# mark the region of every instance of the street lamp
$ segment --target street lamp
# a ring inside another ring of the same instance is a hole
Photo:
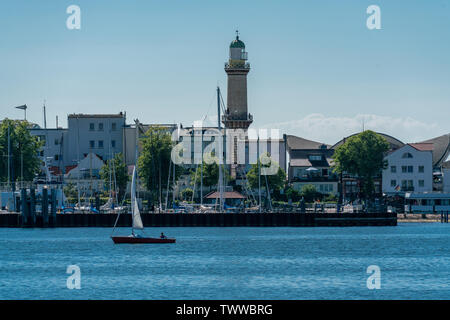
[[[25,104],[20,106],[14,107],[18,109],[24,110],[24,120],[26,120],[26,115],[27,105]]]

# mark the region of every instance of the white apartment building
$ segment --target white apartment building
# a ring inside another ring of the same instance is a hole
[[[450,195],[450,161],[446,161],[448,162],[444,162],[442,166],[443,184],[443,192],[445,193],[449,193]]]
[[[424,193],[433,191],[433,143],[412,143],[407,144],[391,153],[384,158],[387,160],[387,168],[382,171],[382,191],[386,194],[404,194],[405,192]]]
[[[48,166],[62,166],[64,163],[64,155],[67,151],[67,145],[63,143],[66,137],[67,139],[67,129],[59,128],[44,129],[39,127],[40,126],[36,126],[30,129],[30,135],[37,136],[39,140],[44,142],[44,144],[40,151],[39,155],[42,161],[46,160]]]
[[[83,159],[88,153],[93,153],[99,156],[103,161],[112,158],[115,154],[123,152],[123,132],[126,120],[124,112],[117,114],[72,114],[68,115],[68,131],[67,144],[68,146],[66,159],[64,161],[65,165],[72,165]]]

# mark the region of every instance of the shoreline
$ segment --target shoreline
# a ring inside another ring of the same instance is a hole
[[[397,222],[400,223],[441,223],[441,215],[439,214],[405,214],[401,213],[403,214],[397,214]]]

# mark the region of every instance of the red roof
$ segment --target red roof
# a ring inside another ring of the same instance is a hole
[[[69,165],[65,167],[65,172],[67,173],[71,171],[73,169],[77,167],[77,165]]]
[[[433,151],[433,143],[410,143],[409,145],[420,151]]]
[[[238,192],[234,191],[230,191],[232,192],[223,192],[223,198],[226,199],[245,199],[245,197]],[[220,193],[216,191],[214,192],[212,192],[206,195],[204,198],[209,199],[216,199],[220,198]]]

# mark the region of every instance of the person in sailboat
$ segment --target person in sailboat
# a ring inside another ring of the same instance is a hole
[[[138,234],[134,233],[134,230],[132,230],[132,237],[138,238],[142,238],[142,236]]]
[[[160,237],[162,239],[166,239],[167,238],[162,231]]]

